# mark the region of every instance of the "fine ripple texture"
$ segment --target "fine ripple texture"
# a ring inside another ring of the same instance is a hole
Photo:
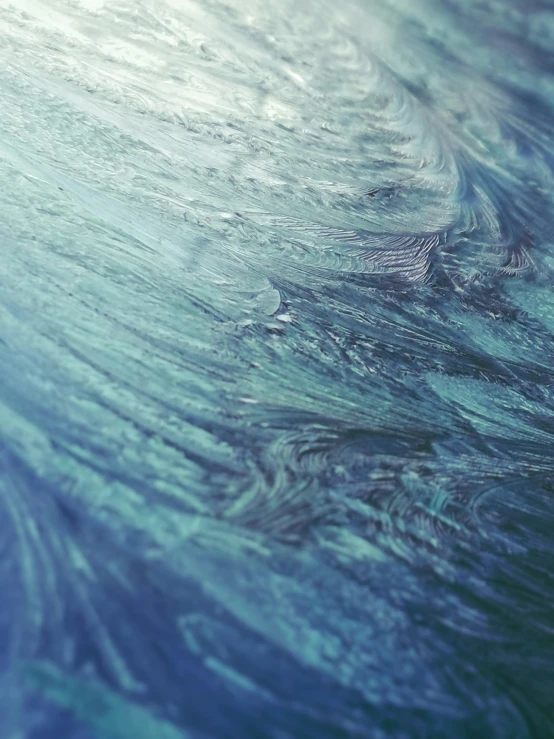
[[[9,0],[0,4],[0,583],[0,737],[8,739],[206,739],[380,737],[544,738],[554,736],[554,240],[554,9],[544,0]]]

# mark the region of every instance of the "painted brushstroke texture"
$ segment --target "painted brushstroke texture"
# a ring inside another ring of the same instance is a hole
[[[554,737],[554,460],[554,208],[554,10],[549,2],[402,0],[8,0],[0,5],[0,583],[0,738],[141,739],[285,737]]]

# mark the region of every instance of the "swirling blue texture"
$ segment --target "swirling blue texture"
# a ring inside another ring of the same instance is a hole
[[[0,509],[0,739],[252,739],[458,737],[497,739],[554,738],[554,5],[544,0],[6,0],[0,4]]]

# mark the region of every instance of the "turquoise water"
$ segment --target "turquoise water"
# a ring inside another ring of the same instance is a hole
[[[554,737],[554,461],[554,243],[554,10],[547,1],[331,0],[8,0],[0,5],[0,552],[0,737],[8,739],[212,739],[366,737]]]

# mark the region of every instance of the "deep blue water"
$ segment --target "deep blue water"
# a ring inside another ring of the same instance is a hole
[[[554,736],[554,4],[543,0],[2,0],[0,9],[0,739],[289,739],[457,737],[513,739]]]

